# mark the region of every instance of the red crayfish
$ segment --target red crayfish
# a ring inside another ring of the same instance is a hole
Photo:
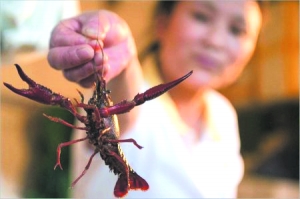
[[[54,169],[58,166],[62,169],[60,158],[61,148],[81,141],[88,140],[95,148],[84,170],[81,174],[72,184],[72,188],[85,173],[88,170],[94,156],[95,156],[98,152],[105,163],[118,177],[114,190],[114,195],[117,197],[122,197],[126,195],[130,189],[139,189],[144,191],[149,189],[149,184],[130,167],[125,158],[119,145],[120,142],[130,142],[140,149],[143,148],[133,139],[118,139],[119,135],[119,128],[116,114],[126,113],[136,106],[142,104],[146,101],[151,100],[161,95],[187,78],[192,74],[192,71],[178,79],[168,83],[158,85],[147,90],[146,92],[137,94],[132,101],[124,100],[114,105],[110,97],[110,92],[106,87],[106,82],[103,77],[103,75],[96,75],[97,79],[95,85],[93,96],[89,99],[88,104],[84,103],[84,97],[82,93],[78,91],[81,97],[81,101],[74,104],[68,98],[56,93],[42,85],[38,84],[27,76],[18,64],[15,64],[16,68],[21,79],[29,85],[29,89],[18,89],[7,83],[3,83],[6,87],[17,94],[38,102],[49,105],[56,105],[66,109],[70,112],[81,122],[85,124],[85,127],[81,127],[75,126],[59,118],[48,116],[44,114],[47,118],[55,122],[59,122],[72,128],[86,131],[86,136],[80,139],[72,140],[68,142],[60,143],[57,148],[57,161]],[[87,115],[82,115],[78,113],[77,108],[83,108]]]

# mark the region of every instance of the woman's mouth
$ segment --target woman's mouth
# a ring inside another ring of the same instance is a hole
[[[212,72],[221,70],[220,69],[220,62],[214,58],[210,56],[202,54],[199,54],[195,56],[196,61],[200,66],[202,68],[205,70],[211,71]]]

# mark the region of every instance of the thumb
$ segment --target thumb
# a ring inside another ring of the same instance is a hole
[[[82,19],[82,34],[92,39],[96,39],[102,41],[105,47],[110,47],[118,44],[128,38],[131,34],[128,26],[127,23],[116,14],[112,12],[103,10],[95,12],[94,12],[93,16],[87,17],[89,18]]]

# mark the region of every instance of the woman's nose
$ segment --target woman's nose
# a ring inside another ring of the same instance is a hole
[[[207,32],[206,36],[203,41],[206,47],[211,49],[219,51],[219,50],[223,50],[226,46],[229,38],[227,36],[227,30],[224,24],[220,23],[218,24],[216,24],[210,28]]]

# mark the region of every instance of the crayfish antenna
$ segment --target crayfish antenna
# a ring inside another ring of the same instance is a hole
[[[95,55],[96,53],[99,49],[101,50],[102,62],[101,66],[102,66],[100,73],[100,79],[98,73],[96,69],[96,65],[95,58],[94,56],[94,62],[93,67],[95,78],[96,83],[96,87],[98,87],[98,86],[103,79],[104,77],[104,56],[103,43],[99,41],[99,27],[97,31],[97,33],[96,46],[95,44],[94,49]],[[98,27],[99,25],[99,16],[98,18]]]

